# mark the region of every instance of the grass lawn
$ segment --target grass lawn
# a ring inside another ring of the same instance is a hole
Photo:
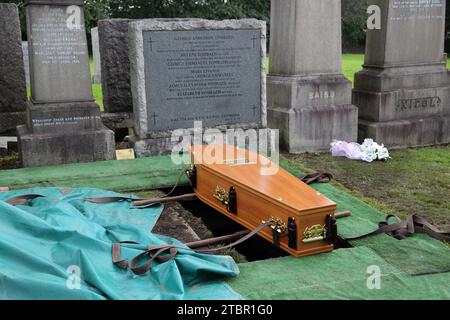
[[[104,109],[103,106],[103,98],[102,87],[100,83],[98,84],[93,84],[92,87],[93,95],[96,102],[100,107],[101,111],[105,110]],[[93,59],[94,58],[90,57],[90,67],[91,75],[95,74],[94,73],[94,64]]]
[[[384,212],[394,214],[402,218],[412,214],[418,214],[430,219],[430,221],[446,230],[450,230],[450,146],[441,146],[414,149],[396,150],[391,152],[391,160],[384,162],[368,163],[350,160],[343,158],[334,158],[328,154],[284,155],[292,166],[296,167],[306,172],[313,171],[329,172],[335,175],[335,185],[351,190],[358,197]]]
[[[345,76],[348,79],[353,83],[354,79],[354,74],[362,69],[362,66],[364,62],[364,55],[360,54],[344,54],[342,60],[342,69]]]

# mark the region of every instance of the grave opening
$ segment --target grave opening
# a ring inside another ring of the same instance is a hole
[[[199,200],[193,201],[180,202],[181,206],[190,213],[193,217],[201,219],[194,222],[194,224],[200,223],[210,231],[213,237],[219,237],[228,235],[245,230],[245,228]],[[289,256],[289,253],[277,248],[272,244],[258,235],[257,235],[234,248],[240,255],[244,256],[246,261],[251,262]],[[334,249],[336,250],[354,247],[349,242],[339,237]],[[175,196],[192,193],[191,187],[178,187],[172,195]],[[172,189],[170,188],[160,190],[167,194]],[[190,225],[195,232],[198,226]],[[170,236],[177,238],[175,233]],[[227,252],[222,253],[220,252],[217,254],[227,254]],[[157,230],[158,226],[153,230]]]

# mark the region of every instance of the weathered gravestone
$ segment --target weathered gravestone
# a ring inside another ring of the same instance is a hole
[[[56,5],[54,1],[34,0],[28,0],[26,4],[27,24],[29,38],[31,91],[31,103],[28,108],[28,125],[18,127],[20,151],[24,167],[113,159],[115,150],[114,141],[114,133],[103,126],[98,105],[93,102],[88,59],[88,50],[84,23],[83,0],[59,0]]]
[[[98,21],[99,54],[101,58],[101,73],[104,108],[107,113],[129,113],[133,112],[132,96],[130,80],[130,56],[128,40],[128,34],[129,24],[136,20],[128,19],[107,19]],[[199,19],[155,19],[159,21],[172,21],[197,20]]]
[[[103,95],[103,100],[105,112],[113,113],[124,112],[132,112],[133,107],[132,102],[132,97],[130,83],[130,63],[128,43],[128,25],[133,20],[125,19],[109,19],[98,21],[99,50],[101,59],[101,76]]]
[[[94,73],[92,77],[93,84],[94,83],[101,83],[101,58],[99,44],[98,27],[91,29],[91,37],[92,49],[94,68]]]
[[[228,20],[224,21],[194,20],[165,21],[161,20],[144,20],[132,22],[129,27],[130,39],[131,77],[136,135],[133,140],[137,156],[145,156],[170,152],[177,142],[170,139],[174,130],[184,129],[187,135],[193,132],[194,121],[201,121],[203,129],[210,128],[219,128],[223,130],[230,128],[260,128],[266,126],[265,71],[266,24],[262,21],[251,20]]]
[[[17,5],[8,3],[0,3],[0,98],[0,133],[9,133],[14,132],[17,125],[26,123],[25,110],[27,101],[25,75],[23,60],[20,24]]]
[[[341,0],[273,0],[271,6],[271,27],[270,70],[267,87],[268,107],[268,127],[280,129],[280,146],[291,153],[311,152],[328,150],[333,139],[352,141],[357,140],[357,108],[351,104],[351,96],[352,84],[342,75],[341,64]]]
[[[27,86],[31,85],[30,84],[29,65],[29,56],[28,43],[27,41],[23,41],[22,44],[23,58],[25,74],[26,82]]]
[[[355,75],[355,87],[352,100],[359,108],[360,119],[359,130],[360,139],[370,137],[391,147],[419,146],[446,143],[450,142],[450,80],[447,68],[447,57],[444,53],[445,13],[446,2],[442,0],[425,1],[421,0],[404,1],[400,0],[373,0],[369,3],[377,5],[381,8],[381,29],[368,30],[367,37],[364,69]]]

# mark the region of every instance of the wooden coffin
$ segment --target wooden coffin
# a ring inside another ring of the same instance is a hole
[[[271,228],[267,228],[259,233],[260,236],[294,256],[303,256],[332,251],[337,238],[335,214],[336,204],[295,177],[274,163],[270,162],[271,167],[266,166],[268,159],[257,154],[227,145],[217,145],[209,146],[199,145],[191,147],[191,157],[192,165],[190,173],[190,178],[196,194],[200,200],[250,230],[254,230],[264,222],[272,221]]]

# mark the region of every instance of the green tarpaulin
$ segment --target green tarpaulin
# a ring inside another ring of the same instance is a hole
[[[183,248],[174,259],[165,263],[156,263],[150,272],[143,276],[136,276],[129,270],[122,270],[112,264],[111,249],[112,243],[132,241],[143,245],[123,244],[121,255],[129,260],[145,251],[147,245],[158,245],[173,244],[179,246],[184,246],[173,239],[155,235],[150,232],[162,211],[162,207],[155,207],[144,209],[133,209],[131,203],[127,201],[104,204],[94,204],[84,200],[91,197],[104,197],[118,195],[113,193],[95,189],[85,189],[65,190],[52,188],[48,189],[31,189],[4,193],[0,193],[0,299],[239,299],[240,295],[232,290],[220,279],[237,276],[239,272],[235,262],[229,257],[198,254]],[[46,196],[32,200],[26,205],[12,206],[4,201],[23,194],[35,194]]]

